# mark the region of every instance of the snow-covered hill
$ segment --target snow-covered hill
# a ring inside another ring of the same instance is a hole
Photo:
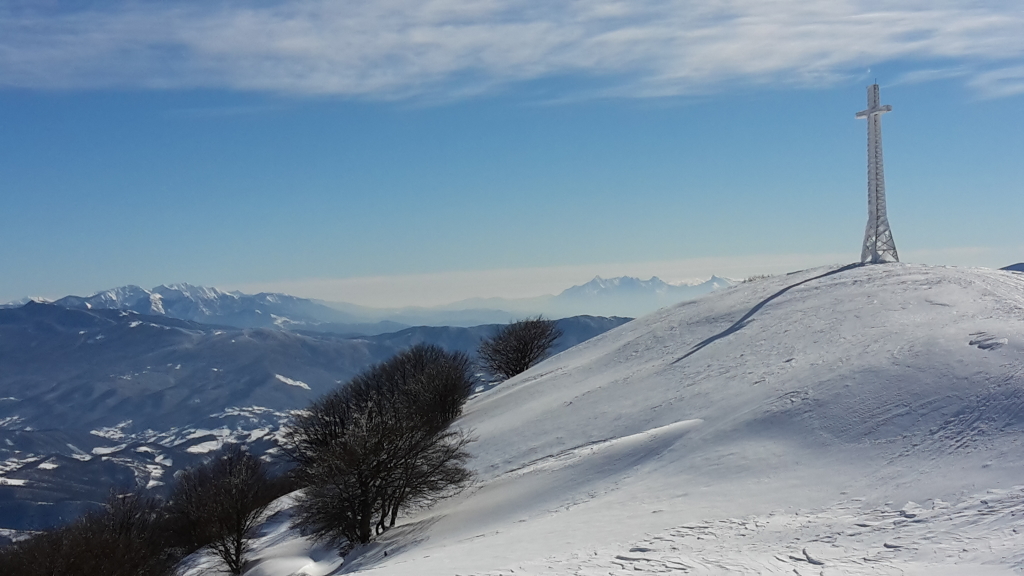
[[[738,285],[626,324],[567,351],[471,401],[460,425],[473,430],[477,484],[454,499],[413,515],[338,568],[335,557],[284,528],[287,508],[266,525],[250,576],[353,572],[387,575],[627,574],[677,572],[689,574],[1017,574],[1024,566],[1024,395],[1024,273],[890,264],[812,270]]]

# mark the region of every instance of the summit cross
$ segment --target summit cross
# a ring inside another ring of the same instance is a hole
[[[865,118],[867,122],[868,144],[868,217],[861,259],[862,263],[898,262],[899,259],[887,218],[886,207],[881,128],[881,115],[892,110],[891,105],[880,105],[879,84],[873,84],[867,88],[868,108],[856,114],[856,118]]]

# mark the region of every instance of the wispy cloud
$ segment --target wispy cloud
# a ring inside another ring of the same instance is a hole
[[[893,81],[887,84],[891,86],[905,84],[917,84],[962,77],[971,75],[972,71],[967,66],[957,66],[946,68],[929,68],[913,70],[900,75]]]
[[[987,97],[994,98],[1024,94],[1024,65],[1001,68],[979,74],[971,80],[971,85]]]
[[[425,274],[349,278],[312,278],[248,284],[239,284],[221,287],[246,292],[279,292],[331,301],[340,301],[375,307],[434,306],[477,297],[521,298],[558,293],[571,286],[584,283],[596,276],[608,278],[622,276],[649,278],[655,275],[668,282],[689,282],[706,280],[713,275],[742,279],[753,274],[774,274],[840,262],[845,263],[853,257],[849,254],[775,254],[696,258],[667,261],[589,264],[564,266],[440,272]]]
[[[21,3],[15,0],[0,9],[0,86],[51,89],[109,87],[180,88],[201,87],[374,98],[455,97],[484,92],[522,81],[562,76],[582,76],[606,95],[641,97],[713,92],[730,82],[824,85],[882,63],[900,61],[930,71],[939,61],[967,70],[970,84],[990,97],[1019,93],[1024,44],[1024,9],[1018,0],[928,0],[575,0],[403,0],[183,1],[167,3],[144,0],[105,1],[68,11],[60,1]]]

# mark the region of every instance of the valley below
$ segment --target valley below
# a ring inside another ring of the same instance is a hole
[[[412,327],[393,333],[359,336],[215,325],[113,309],[69,309],[58,305],[31,302],[22,307],[0,309],[0,530],[0,535],[40,529],[65,522],[102,503],[111,490],[138,486],[162,496],[177,471],[197,464],[226,443],[238,443],[280,465],[279,433],[292,413],[371,366],[412,345],[424,342],[471,354],[498,326],[456,327]],[[555,346],[556,353],[628,320],[624,318],[575,317],[559,321],[565,334]]]

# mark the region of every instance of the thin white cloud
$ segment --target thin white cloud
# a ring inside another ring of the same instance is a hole
[[[996,98],[1024,94],[1024,66],[1012,66],[986,72],[978,75],[971,81],[971,85],[977,89],[984,95],[991,98]]]
[[[1009,77],[1024,57],[1024,8],[1018,0],[959,1],[941,0],[569,0],[411,0],[182,1],[169,3],[134,0],[96,3],[96,7],[69,11],[54,8],[61,3],[12,3],[0,9],[0,86],[52,88],[128,87],[177,88],[202,87],[379,98],[473,94],[520,81],[568,75],[587,77],[607,94],[635,97],[711,92],[729,82],[822,85],[881,63],[899,61],[933,70],[937,61],[971,69],[972,85],[991,97],[1020,93],[1019,75]]]
[[[267,292],[281,292],[309,298],[345,302],[374,307],[437,306],[472,298],[522,298],[558,293],[571,286],[584,283],[596,276],[606,277],[629,276],[648,278],[658,276],[668,282],[707,280],[712,275],[740,278],[755,274],[776,273],[848,260],[850,255],[824,254],[788,254],[731,257],[699,258],[671,261],[627,263],[607,263],[563,266],[441,272],[424,274],[345,278],[317,278],[234,285],[226,288],[250,293]]]
[[[967,76],[971,74],[971,70],[964,66],[959,66],[955,67],[912,70],[902,74],[892,82],[887,84],[890,86],[905,84],[918,84]]]

